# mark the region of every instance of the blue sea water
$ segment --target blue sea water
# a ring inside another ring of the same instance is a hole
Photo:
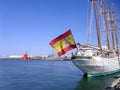
[[[84,78],[83,75],[82,71],[81,71],[76,67],[75,67],[71,61],[50,60],[30,60],[26,61],[20,60],[0,60],[0,90],[105,90],[105,87],[114,80],[113,76],[118,75],[120,74],[118,73],[106,76],[96,77],[88,78]]]

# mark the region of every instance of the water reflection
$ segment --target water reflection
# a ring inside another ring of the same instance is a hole
[[[76,87],[75,90],[84,90],[82,89],[87,90],[105,90],[105,88],[113,82],[116,78],[113,77],[116,76],[120,75],[120,72],[117,73],[113,74],[110,75],[97,77],[85,78],[84,77],[79,80],[79,82],[78,82]]]

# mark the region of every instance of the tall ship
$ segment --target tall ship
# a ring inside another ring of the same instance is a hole
[[[90,24],[92,23],[93,12],[94,13],[96,26],[97,41],[97,45],[93,45],[89,43],[90,33],[88,35],[88,39],[87,43],[83,44],[79,43],[75,44],[77,45],[77,50],[73,53],[71,58],[74,65],[79,68],[79,69],[85,73],[84,76],[89,77],[94,76],[98,76],[110,74],[120,71],[120,45],[119,38],[120,40],[119,33],[120,28],[118,28],[118,21],[120,21],[120,20],[116,19],[115,13],[112,1],[114,0],[90,0],[91,5]],[[106,39],[106,45],[103,45],[102,38]],[[105,33],[105,37],[101,36],[101,32],[104,33]],[[100,18],[102,19],[103,25],[100,24]],[[104,30],[101,29],[101,27],[104,27]]]

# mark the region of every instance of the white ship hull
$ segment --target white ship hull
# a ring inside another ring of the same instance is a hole
[[[115,58],[106,58],[92,59],[84,59],[82,60],[78,59],[72,60],[73,64],[79,68],[79,69],[85,73],[86,76],[87,74],[87,77],[93,76],[97,76],[109,74],[114,73],[120,71],[120,67],[118,58],[117,57]]]

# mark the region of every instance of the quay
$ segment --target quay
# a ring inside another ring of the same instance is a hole
[[[120,77],[118,78],[114,81],[111,83],[112,84],[105,89],[107,90],[120,90]]]

